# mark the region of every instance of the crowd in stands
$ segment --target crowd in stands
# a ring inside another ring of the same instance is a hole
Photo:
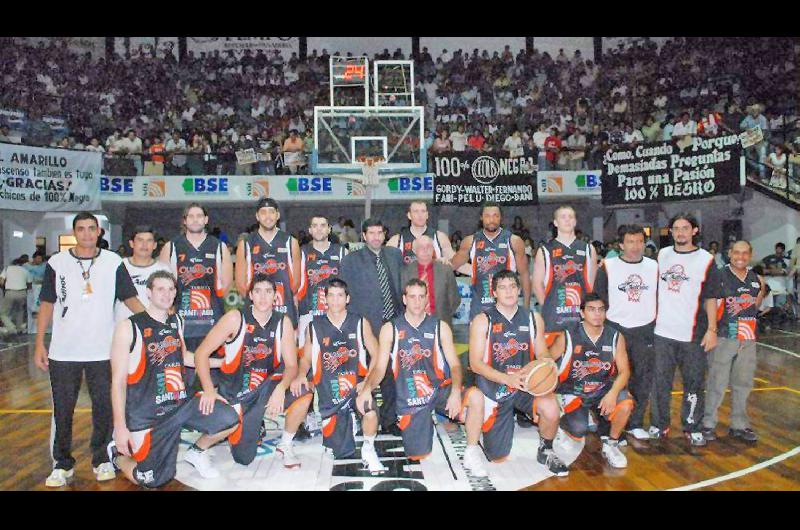
[[[571,57],[562,50],[557,55],[506,48],[501,52],[422,49],[415,59],[417,105],[426,106],[427,146],[430,151],[505,150],[512,156],[536,156],[540,170],[598,168],[608,146],[680,139],[695,135],[711,136],[761,127],[766,139],[749,150],[752,173],[772,185],[787,187],[787,174],[797,176],[796,57],[799,49],[793,38],[679,37],[659,46],[647,39],[605,52],[601,65],[575,51]],[[303,171],[313,144],[313,106],[329,104],[328,50],[312,50],[306,59],[259,52],[191,54],[178,63],[173,56],[100,59],[93,63],[88,56],[76,56],[55,40],[49,46],[23,47],[7,39],[0,48],[0,76],[4,85],[16,88],[0,92],[0,109],[22,110],[28,118],[21,135],[25,143],[101,151],[115,156],[107,174],[259,174]],[[59,139],[41,119],[45,115],[64,116],[69,133]],[[385,51],[372,59],[406,59],[401,50]],[[253,149],[255,162],[237,161],[236,153]],[[13,138],[8,129],[1,129],[0,142]]]

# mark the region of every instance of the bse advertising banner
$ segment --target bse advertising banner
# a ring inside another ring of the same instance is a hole
[[[510,157],[503,153],[460,153],[451,152],[433,155],[431,165],[434,169],[434,205],[449,205],[454,204],[472,206],[478,206],[487,200],[509,205],[532,205],[538,202],[535,174],[537,161],[532,157]]]
[[[601,193],[601,170],[581,170],[579,171],[538,171],[537,176],[539,197],[543,199],[547,198],[600,197]]]
[[[254,56],[258,50],[263,50],[265,55],[271,58],[274,50],[278,50],[283,58],[287,61],[293,53],[299,53],[299,37],[187,37],[187,51],[192,52],[197,57],[203,52],[208,53],[218,51],[222,54],[227,51],[234,51],[237,55],[241,55],[243,51],[249,49]]]
[[[604,157],[602,179],[602,201],[603,205],[652,203],[701,199],[740,192],[744,178],[744,159],[741,155],[740,140],[736,134],[712,138],[693,137],[691,144],[681,148],[670,142],[640,145],[635,148],[622,149],[618,148],[608,150]]]
[[[0,144],[0,209],[9,209],[35,211],[61,211],[98,210],[100,206],[100,177],[102,161],[101,153],[21,146],[14,144]]]

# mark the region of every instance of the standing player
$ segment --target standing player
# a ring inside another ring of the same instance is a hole
[[[274,199],[265,197],[258,201],[255,216],[259,225],[259,229],[238,243],[236,255],[236,285],[240,294],[245,297],[250,289],[254,276],[260,273],[266,274],[275,285],[274,311],[288,315],[293,328],[297,328],[298,320],[295,293],[296,284],[299,280],[301,259],[299,246],[296,239],[278,227],[280,216],[279,204]]]
[[[412,262],[416,259],[412,246],[415,239],[423,235],[430,237],[434,244],[434,258],[448,264],[455,253],[447,235],[443,232],[428,226],[429,214],[426,201],[412,201],[409,206],[407,216],[410,222],[410,226],[402,228],[400,232],[389,239],[386,245],[399,248],[402,252],[404,264]]]
[[[469,261],[472,265],[472,295],[470,307],[470,321],[481,312],[494,306],[495,302],[492,279],[500,271],[528,271],[528,263],[524,243],[520,237],[512,234],[509,230],[501,227],[502,213],[500,205],[494,202],[487,202],[482,206],[481,213],[482,229],[473,234],[465,237],[459,250],[452,259],[451,265],[455,271]],[[530,298],[530,277],[524,273],[521,278],[524,306],[529,308]]]
[[[571,437],[582,439],[587,433],[589,426],[589,415],[593,412],[599,415],[601,428],[609,428],[610,436],[603,436],[602,454],[612,468],[627,468],[627,457],[619,450],[619,441],[634,406],[633,401],[626,389],[629,376],[629,368],[624,335],[606,324],[606,304],[597,293],[589,293],[580,306],[582,322],[569,325],[555,340],[550,352],[559,364],[559,385],[557,389],[561,401],[564,414],[561,420],[561,426]]]
[[[168,314],[176,296],[177,282],[172,274],[164,270],[154,272],[146,281],[146,292],[149,302],[146,310],[119,322],[115,328],[111,351],[112,373],[111,389],[114,421],[114,441],[109,447],[110,452],[116,451],[115,464],[133,484],[152,488],[164,485],[175,476],[181,429],[184,425],[204,433],[186,452],[185,460],[194,466],[203,478],[216,478],[220,473],[212,466],[206,450],[229,435],[239,422],[236,412],[226,404],[218,404],[209,415],[201,412],[199,396],[188,397],[184,367],[194,365],[194,356],[187,349],[182,336],[183,326],[181,316]],[[221,359],[210,361],[219,368]]]
[[[554,212],[554,223],[557,229],[557,236],[540,247],[536,254],[534,262],[532,288],[540,306],[546,332],[547,345],[551,345],[558,333],[571,323],[580,322],[580,306],[586,293],[591,292],[597,268],[596,252],[593,246],[577,238],[575,233],[576,213],[572,206],[565,205],[557,208]]]
[[[501,462],[507,458],[512,448],[514,425],[513,415],[515,410],[538,419],[540,442],[536,460],[558,476],[568,476],[568,468],[553,451],[553,441],[557,433],[559,416],[558,404],[553,393],[537,397],[525,392],[525,379],[531,368],[530,364],[535,358],[545,355],[547,351],[543,331],[544,325],[540,316],[526,308],[519,308],[520,275],[512,271],[500,271],[493,278],[492,288],[497,297],[495,304],[472,320],[469,333],[469,345],[470,367],[476,375],[476,383],[484,402],[482,422],[484,449],[490,461]],[[475,448],[469,458],[470,464],[481,461],[479,449]],[[469,421],[466,428],[474,428]],[[465,466],[469,457],[465,454]]]
[[[325,314],[326,306],[325,294],[327,285],[330,279],[339,275],[340,263],[348,251],[340,244],[329,242],[329,237],[331,230],[327,217],[320,215],[314,215],[310,221],[309,232],[312,237],[312,241],[303,246],[301,250],[299,284],[297,295],[299,316],[298,334],[299,346],[303,347],[306,335],[306,328],[313,318]]]
[[[595,284],[595,291],[606,303],[608,308],[606,316],[608,325],[618,330],[624,335],[632,371],[629,387],[636,404],[630,418],[628,432],[639,440],[649,439],[649,434],[643,427],[644,414],[648,404],[652,386],[655,357],[654,346],[654,329],[657,305],[658,265],[655,260],[643,256],[645,241],[645,230],[639,225],[622,225],[619,230],[620,246],[623,253],[619,256],[605,259],[599,270]]]
[[[126,268],[137,291],[140,302],[145,306],[149,303],[146,291],[147,280],[151,274],[159,270],[170,270],[167,265],[153,258],[153,253],[156,248],[156,239],[154,230],[149,226],[142,225],[135,227],[129,239],[129,244],[133,252],[131,257],[123,258],[122,262]],[[118,302],[115,307],[115,321],[118,322],[128,318],[133,314],[123,303]]]
[[[254,460],[260,440],[260,431],[265,413],[274,416],[286,411],[285,425],[281,440],[275,449],[283,456],[285,468],[300,467],[300,461],[293,452],[292,443],[312,396],[307,391],[297,398],[289,392],[289,386],[297,374],[297,359],[294,332],[291,322],[285,314],[273,310],[275,283],[265,273],[257,273],[251,283],[248,294],[250,302],[241,309],[229,311],[209,333],[195,352],[197,375],[204,391],[200,405],[205,414],[212,413],[218,395],[230,403],[239,415],[239,426],[229,437],[233,460],[246,466]],[[219,390],[215,389],[210,377],[209,357],[219,346],[224,346],[225,357],[220,368]]]
[[[183,220],[185,233],[164,245],[160,254],[160,261],[169,265],[171,271],[178,278],[178,288],[176,298],[177,314],[184,319],[184,336],[188,350],[194,351],[206,335],[224,314],[223,299],[232,285],[233,275],[233,266],[228,248],[214,236],[207,233],[208,213],[205,207],[197,203],[190,203],[183,212]],[[188,368],[187,375],[190,386],[194,384],[194,370]]]
[[[756,367],[757,314],[765,293],[766,280],[748,267],[752,256],[752,247],[748,241],[737,241],[730,250],[730,263],[720,273],[721,284],[718,305],[718,344],[710,356],[709,376],[707,383],[707,398],[703,421],[703,434],[706,441],[716,440],[715,429],[718,418],[717,414],[729,382],[731,386],[730,436],[750,442],[756,442],[758,438],[751,428],[746,409],[746,402],[752,388]]]
[[[459,418],[462,410],[461,398],[462,382],[461,366],[455,351],[451,328],[437,318],[426,314],[427,298],[427,285],[419,279],[412,279],[405,285],[403,299],[406,309],[403,314],[384,324],[380,331],[378,357],[356,399],[357,409],[363,414],[374,407],[371,393],[380,383],[390,362],[396,390],[396,411],[404,447],[409,459],[420,461],[431,453],[434,430],[432,412],[436,411],[453,419]]]
[[[368,320],[347,310],[349,295],[347,283],[334,277],[324,287],[324,294],[328,309],[323,314],[315,316],[306,331],[305,352],[299,364],[298,376],[291,385],[292,394],[299,397],[310,385],[306,375],[311,369],[313,388],[318,393],[320,410],[323,420],[323,445],[333,450],[334,458],[354,458],[355,446],[352,412],[360,413],[354,405],[355,398],[364,385],[363,379],[367,374],[367,351],[374,366],[377,359],[378,345]],[[371,473],[383,472],[386,468],[382,465],[375,450],[374,444],[378,428],[378,415],[376,409],[367,410],[361,419],[364,441],[361,451],[361,460]]]
[[[681,414],[683,430],[691,446],[705,446],[706,441],[701,431],[704,408],[704,389],[708,354],[717,344],[717,299],[719,295],[718,270],[710,253],[693,243],[700,229],[697,220],[690,214],[676,214],[669,223],[674,245],[662,248],[658,255],[659,275],[658,302],[655,332],[655,371],[650,433],[651,438],[663,438],[668,434],[670,425],[670,407],[675,369],[679,366],[683,380],[683,399]]]

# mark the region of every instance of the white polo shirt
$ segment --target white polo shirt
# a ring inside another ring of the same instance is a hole
[[[136,290],[139,301],[147,308],[149,302],[146,291],[146,284],[151,274],[159,270],[170,271],[168,266],[155,259],[151,265],[144,267],[138,266],[131,263],[130,258],[125,258],[121,261],[126,268]],[[122,301],[117,300],[115,304],[115,323],[132,316],[132,312],[128,308]]]
[[[27,283],[31,283],[31,279],[27,270],[21,266],[15,265],[9,265],[0,273],[0,277],[5,281],[5,290],[27,290]]]

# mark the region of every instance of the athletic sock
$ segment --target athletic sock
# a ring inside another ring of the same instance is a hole
[[[551,439],[549,440],[544,438],[540,438],[540,447],[541,447],[547,450],[552,450],[553,448],[553,440]]]
[[[364,443],[366,444],[373,445],[374,447],[375,438],[376,440],[376,435],[371,435],[373,436],[364,436]]]
[[[296,433],[290,433],[285,430],[282,433],[281,439],[281,443],[287,445],[292,445],[293,439]]]

